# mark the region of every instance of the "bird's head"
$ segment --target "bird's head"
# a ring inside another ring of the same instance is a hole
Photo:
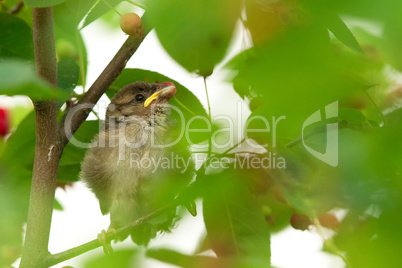
[[[114,117],[118,122],[128,120],[134,116],[138,117],[138,116],[145,120],[150,121],[161,115],[169,115],[170,109],[167,103],[172,98],[176,91],[174,84],[169,82],[163,83],[157,83],[135,82],[124,87],[113,97],[107,109],[106,118]]]

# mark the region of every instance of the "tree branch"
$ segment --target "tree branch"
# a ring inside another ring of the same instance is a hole
[[[151,29],[143,20],[144,34],[141,39],[138,35],[134,37],[130,36],[127,39],[120,49],[89,89],[79,101],[77,106],[82,108],[77,110],[72,116],[71,124],[66,124],[66,120],[68,113],[65,114],[59,125],[59,134],[60,146],[63,147],[67,144],[71,136],[67,135],[69,131],[72,136],[86,119],[94,106],[125,67],[128,61],[138,48]],[[144,19],[145,13],[143,17]]]
[[[80,255],[96,248],[100,247],[101,245],[98,239],[94,239],[94,240],[73,248],[67,250],[63,252],[47,256],[44,261],[47,266],[51,266]],[[109,242],[114,239],[114,237],[125,233],[129,231],[134,227],[142,223],[150,220],[162,214],[167,211],[176,207],[181,203],[177,199],[172,203],[162,208],[160,208],[142,217],[141,217],[127,225],[116,230],[116,234],[107,233],[107,241]]]
[[[36,148],[28,214],[27,227],[21,263],[20,267],[43,267],[43,258],[49,254],[48,249],[49,236],[53,207],[56,184],[56,180],[60,150],[57,143],[57,101],[34,101],[34,105],[36,117]],[[53,14],[53,10],[50,6],[49,8],[33,8],[33,34],[35,61],[37,74],[42,78],[57,87],[57,65],[55,48]]]

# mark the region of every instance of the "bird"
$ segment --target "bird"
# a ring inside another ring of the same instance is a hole
[[[106,236],[110,233],[116,233],[117,229],[133,221],[147,213],[161,203],[163,198],[164,178],[168,172],[162,168],[156,166],[159,160],[167,155],[168,151],[165,145],[170,141],[169,134],[172,127],[170,120],[171,109],[168,103],[176,92],[176,88],[172,82],[158,83],[150,83],[138,81],[127,85],[117,92],[107,107],[105,120],[99,132],[95,137],[82,162],[81,167],[80,178],[95,195],[99,201],[100,208],[103,215],[110,213],[110,225],[107,231],[104,230],[97,236],[106,253],[112,252],[110,242],[106,242]],[[157,227],[144,225],[138,227],[137,232],[131,232],[131,239],[138,244],[146,244],[156,235]],[[123,241],[129,234],[114,239]],[[169,225],[173,220],[173,216],[167,220]]]

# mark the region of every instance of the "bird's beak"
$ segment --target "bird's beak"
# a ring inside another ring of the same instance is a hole
[[[153,101],[158,99],[161,98],[165,98],[169,99],[174,95],[176,91],[176,87],[174,85],[170,85],[158,91],[153,94],[148,98],[146,100],[144,103],[144,107],[148,107]]]

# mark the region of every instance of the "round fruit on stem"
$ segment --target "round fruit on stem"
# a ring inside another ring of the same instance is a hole
[[[339,227],[339,221],[336,216],[332,213],[327,213],[319,216],[318,219],[321,225],[322,226],[333,230],[337,230]]]
[[[133,13],[127,13],[122,16],[120,20],[120,28],[121,26],[122,31],[131,36],[134,36],[142,33],[142,23],[141,19],[137,14]]]
[[[309,217],[303,214],[298,214],[296,213],[292,215],[290,219],[290,223],[292,227],[298,230],[307,230],[311,224],[311,221]]]

